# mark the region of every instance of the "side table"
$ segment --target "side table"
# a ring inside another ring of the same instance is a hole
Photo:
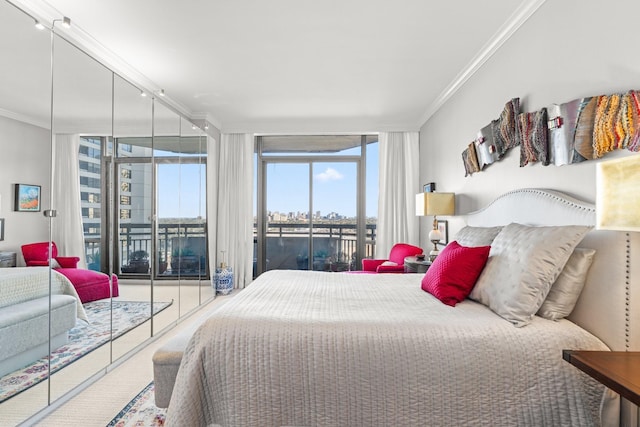
[[[404,267],[405,273],[425,273],[428,269],[432,263],[427,258],[419,259],[415,256],[408,256],[410,257],[405,257],[404,262]]]
[[[563,350],[563,359],[589,375],[604,385],[636,405],[640,405],[640,352],[588,351],[581,351]]]

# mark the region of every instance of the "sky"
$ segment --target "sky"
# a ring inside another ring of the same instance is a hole
[[[158,171],[158,218],[194,218],[198,216],[206,216],[204,167],[200,172],[200,166],[196,164],[184,164],[180,165],[160,164]],[[323,216],[333,211],[347,217],[356,217],[356,195],[357,167],[355,163],[332,162],[323,162],[319,159],[313,166],[313,188],[314,194],[312,212],[320,211]],[[281,163],[268,165],[267,189],[268,195],[267,210],[284,213],[295,212],[304,212],[308,210],[309,196],[309,164]],[[378,144],[369,144],[367,149],[368,163],[367,171],[366,216],[377,216],[378,186]],[[254,215],[255,213],[255,193],[254,189]],[[196,184],[202,179],[201,187]]]
[[[321,162],[320,158],[317,163],[313,163],[313,189],[314,193],[312,210],[313,214],[318,211],[324,216],[331,212],[335,212],[346,217],[356,217],[357,166],[355,163],[333,162]],[[307,211],[309,202],[309,164],[297,164],[281,163],[268,165],[267,174],[267,210],[283,213]],[[378,186],[378,155],[377,144],[369,144],[367,152],[368,159],[366,205],[366,216],[377,216]]]

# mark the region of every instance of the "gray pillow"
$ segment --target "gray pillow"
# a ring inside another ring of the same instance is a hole
[[[456,234],[455,239],[461,246],[471,247],[486,246],[490,246],[494,239],[502,229],[502,226],[490,227],[481,227],[465,226]]]
[[[513,223],[504,227],[493,241],[488,261],[469,297],[487,306],[499,315],[519,327],[528,324],[541,306],[553,284],[559,275],[575,247],[592,227],[588,226],[553,226],[533,227]]]
[[[594,249],[580,248],[576,248],[570,257],[554,284],[552,285],[548,295],[537,313],[540,316],[552,320],[558,320],[568,316],[573,310],[586,281],[587,274],[592,263],[596,252]]]

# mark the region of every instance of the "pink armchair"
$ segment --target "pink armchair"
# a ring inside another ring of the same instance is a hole
[[[119,295],[118,286],[118,279],[116,275],[112,275],[112,288],[110,285],[108,275],[97,271],[81,269],[76,268],[80,258],[78,257],[66,257],[58,256],[58,251],[55,242],[51,243],[51,259],[57,261],[52,263],[52,267],[61,274],[65,276],[73,285],[82,303],[88,302],[111,297],[116,297]],[[39,243],[26,244],[21,247],[26,266],[41,266],[48,267],[49,257],[49,242],[37,242]]]
[[[362,268],[363,272],[390,273],[404,273],[404,259],[405,257],[418,255],[423,253],[422,248],[403,243],[397,243],[390,249],[389,259],[362,259]]]
[[[49,242],[41,242],[37,243],[22,245],[22,251],[26,266],[48,266],[49,252]],[[77,257],[64,257],[58,256],[58,251],[55,242],[52,242],[51,247],[51,258],[57,262],[60,267],[57,268],[77,268],[77,264],[81,258]],[[54,268],[57,267],[54,262]]]

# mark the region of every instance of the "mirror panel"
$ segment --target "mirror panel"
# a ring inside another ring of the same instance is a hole
[[[95,285],[86,286],[87,279],[84,275],[87,263],[86,253],[76,253],[85,251],[85,247],[75,250],[84,231],[77,221],[78,217],[77,206],[72,197],[73,182],[80,182],[80,193],[101,186],[100,170],[86,170],[80,175],[80,159],[95,161],[94,165],[100,165],[102,151],[111,142],[113,73],[102,65],[59,36],[53,35],[53,90],[52,117],[54,146],[52,164],[54,174],[52,207],[57,211],[57,216],[51,220],[53,240],[57,243],[59,256],[76,256],[81,259],[76,270],[61,273],[67,276],[81,296],[82,305],[89,324],[79,319],[70,336],[70,342],[75,346],[73,352],[81,356],[58,369],[52,365],[52,374],[50,379],[51,401],[56,400],[107,366],[111,360],[110,340],[112,332],[111,301],[109,295],[93,295]],[[99,207],[84,213],[90,218],[102,218],[102,212]],[[97,145],[92,151],[90,144],[86,151],[80,141],[81,137]],[[58,358],[58,347],[53,345],[53,361]]]
[[[151,296],[152,240],[152,185],[151,149],[129,143],[134,140],[144,140],[151,141],[152,129],[152,101],[150,97],[143,97],[140,90],[116,74],[114,80],[114,113],[113,132],[117,159],[111,172],[115,182],[114,188],[115,192],[114,202],[110,211],[116,225],[115,230],[117,235],[114,262],[114,269],[119,277],[119,296],[113,299],[114,313],[128,306],[127,312],[137,311],[144,315],[137,318],[123,329],[117,332],[112,343],[113,359],[117,359],[151,337]]]
[[[195,308],[200,304],[200,284],[207,279],[207,249],[206,234],[203,219],[203,211],[206,204],[206,199],[201,178],[206,172],[206,167],[202,157],[200,141],[201,130],[183,117],[181,123],[181,133],[177,155],[177,169],[179,200],[178,215],[183,231],[180,241],[180,256],[178,263],[180,270],[180,314],[184,315]]]
[[[15,254],[17,267],[24,269],[25,264],[21,252],[21,244],[47,240],[49,223],[41,214],[13,211],[14,183],[21,183],[41,185],[42,207],[49,206],[49,174],[51,137],[49,129],[51,120],[50,111],[51,76],[50,49],[51,39],[49,30],[37,31],[33,19],[9,3],[0,0],[0,120],[0,139],[3,153],[0,157],[0,218],[5,218],[4,231],[4,240],[0,242],[0,251]],[[25,420],[34,413],[44,408],[48,402],[48,364],[45,359],[38,363],[38,372],[27,373],[23,370],[48,352],[48,325],[44,324],[43,347],[38,355],[18,356],[9,353],[16,348],[21,335],[2,337],[7,348],[0,350],[0,424],[15,425]],[[6,284],[0,284],[0,313],[8,305],[2,291],[7,289]],[[15,357],[15,363],[9,363],[7,357]],[[36,377],[40,379],[32,386],[28,385]],[[11,273],[8,268],[2,268],[0,272]],[[26,159],[30,159],[29,167],[24,167]],[[8,330],[4,329],[0,334],[6,334]],[[44,290],[45,299],[49,290]]]
[[[180,316],[180,287],[181,279],[179,270],[176,263],[177,249],[181,240],[181,231],[179,217],[179,210],[175,209],[180,206],[179,177],[174,168],[175,153],[180,141],[181,116],[160,102],[155,99],[154,104],[153,131],[153,152],[155,164],[156,188],[157,230],[156,245],[166,265],[165,271],[157,276],[153,283],[152,293],[154,305],[153,335],[174,324]]]

